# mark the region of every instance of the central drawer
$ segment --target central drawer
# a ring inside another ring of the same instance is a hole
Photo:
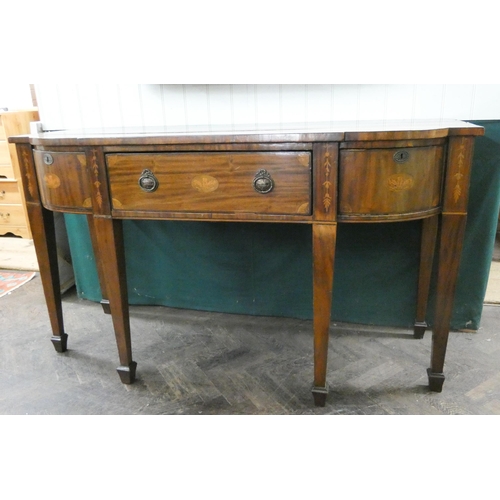
[[[129,211],[162,212],[278,214],[298,214],[307,215],[311,213],[311,153],[306,151],[295,152],[171,153],[149,153],[107,154],[106,159],[114,215]]]

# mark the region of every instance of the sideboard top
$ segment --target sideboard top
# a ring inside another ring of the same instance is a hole
[[[44,146],[59,146],[83,144],[90,145],[172,144],[218,143],[314,142],[423,139],[440,138],[455,135],[483,135],[484,131],[483,127],[466,122],[455,120],[380,120],[376,121],[349,121],[277,124],[268,124],[204,126],[182,126],[119,128],[79,129],[40,132],[36,134],[8,138],[10,142],[28,143]]]

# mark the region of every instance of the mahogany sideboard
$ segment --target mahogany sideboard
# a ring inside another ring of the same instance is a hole
[[[58,353],[67,350],[67,336],[64,328],[58,274],[53,211],[87,214],[102,294],[104,310],[112,316],[120,363],[117,370],[123,383],[134,383],[137,365],[132,356],[122,223],[123,219],[187,220],[310,224],[312,229],[314,373],[313,394],[316,406],[324,406],[327,398],[327,360],[337,228],[338,223],[384,223],[422,219],[421,249],[414,331],[414,338],[422,338],[427,327],[426,314],[434,255],[437,259],[437,284],[430,366],[427,370],[430,390],[441,392],[444,380],[443,372],[455,288],[467,215],[467,203],[474,138],[485,133],[482,127],[459,121],[345,122],[257,129],[184,130],[166,129],[75,131],[48,132],[9,138],[17,147],[27,207],[52,329],[52,342]]]

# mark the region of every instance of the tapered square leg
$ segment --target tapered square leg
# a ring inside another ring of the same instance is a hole
[[[102,299],[100,302],[102,309],[105,314],[111,314],[110,303],[109,305],[109,300],[105,299]]]
[[[87,217],[89,232],[94,252],[94,254],[102,298],[100,302],[102,309],[105,314],[111,314],[111,307],[110,309],[108,294],[106,284],[105,271],[103,268],[103,260],[99,252],[99,241],[97,233],[97,230],[94,218],[92,215],[88,215]]]
[[[426,320],[426,316],[430,287],[433,264],[435,253],[439,218],[437,214],[422,221],[422,229],[418,285],[417,296],[417,300],[416,317],[414,327],[414,339],[422,339],[428,326]]]
[[[123,383],[130,384],[135,380],[136,363],[132,360],[132,352],[128,302],[122,222],[108,217],[94,217],[93,224],[96,240],[96,252],[101,263],[102,281],[105,285],[106,292],[109,300],[109,307],[113,324],[120,362],[120,366],[117,370]]]
[[[461,251],[465,229],[466,216],[462,214],[442,214],[441,238],[438,259],[438,274],[436,290],[436,312],[433,327],[431,350],[431,363],[428,371],[429,381],[429,387],[432,391],[441,392],[444,380],[444,365],[453,307],[453,301],[459,268]]]
[[[132,384],[135,380],[136,370],[137,364],[136,362],[132,362],[129,366],[121,366],[117,368],[117,371],[123,384]]]
[[[430,367],[427,371],[429,382],[429,389],[434,392],[442,392],[443,382],[444,384],[445,377],[443,373],[433,373]]]
[[[57,352],[65,352],[67,348],[67,341],[68,335],[64,332],[64,328],[59,273],[57,257],[57,248],[53,213],[43,208],[40,204],[30,203],[27,207],[33,235],[33,240],[36,252],[44,294],[48,310],[52,332],[52,336],[51,340]]]
[[[27,144],[17,144],[16,149],[22,178],[27,212],[29,220],[45,298],[52,331],[52,336],[51,340],[57,352],[66,352],[68,335],[64,331],[57,247],[54,214],[42,206],[38,185],[36,181],[37,176],[31,146]]]
[[[425,332],[428,327],[428,325],[425,321],[421,322],[416,321],[414,325],[414,333],[413,335],[415,339],[422,339],[424,336]]]
[[[328,389],[326,385],[325,387],[313,387],[312,392],[315,406],[319,407],[323,407],[325,406],[328,393]]]
[[[314,358],[314,380],[313,397],[317,406],[324,406],[328,391],[327,392],[326,376],[328,348],[334,269],[337,224],[314,224],[313,229],[313,302]]]
[[[67,349],[67,341],[68,335],[65,333],[60,334],[62,335],[56,336],[52,336],[51,341],[56,351],[61,353],[66,351]]]

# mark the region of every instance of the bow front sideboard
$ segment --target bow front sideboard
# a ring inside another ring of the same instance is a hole
[[[67,350],[67,336],[63,323],[53,216],[53,211],[87,214],[102,294],[104,310],[112,316],[120,364],[117,370],[123,383],[134,383],[137,365],[132,356],[122,223],[124,219],[186,220],[308,224],[312,226],[314,384],[312,390],[316,406],[324,406],[327,398],[327,361],[337,228],[338,223],[386,223],[422,219],[420,262],[414,332],[414,338],[422,338],[427,327],[426,314],[433,265],[436,257],[437,283],[430,366],[427,370],[430,390],[441,392],[444,380],[443,372],[455,288],[467,215],[468,190],[474,139],[485,132],[482,127],[459,121],[414,122],[351,122],[281,126],[276,129],[161,130],[143,129],[137,131],[117,130],[47,132],[9,138],[16,144],[23,180],[27,207],[52,329],[52,341],[58,353]]]

